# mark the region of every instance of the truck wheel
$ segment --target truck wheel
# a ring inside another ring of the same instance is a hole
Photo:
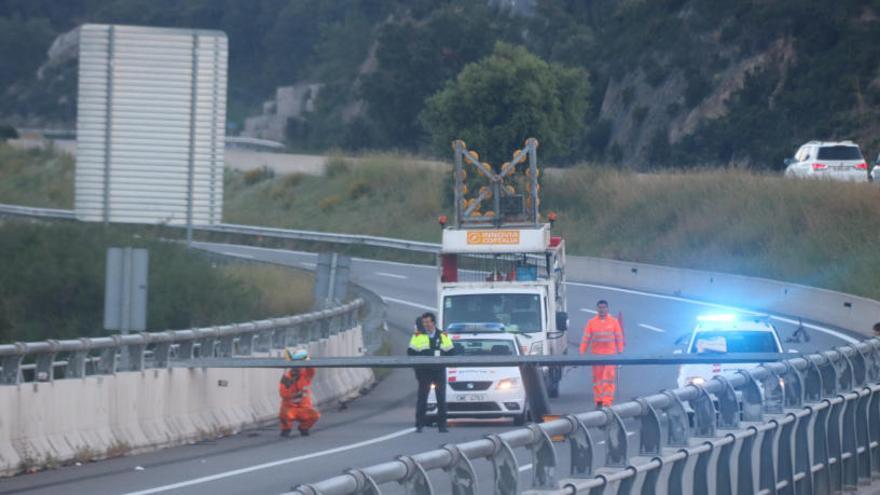
[[[547,388],[549,398],[559,398],[559,386],[561,379],[562,372],[560,367],[552,367],[548,375]]]
[[[526,424],[531,418],[531,416],[527,408],[522,412],[522,413],[513,417],[513,426],[522,426]]]
[[[559,381],[552,377],[548,389],[548,394],[549,398],[559,398]]]

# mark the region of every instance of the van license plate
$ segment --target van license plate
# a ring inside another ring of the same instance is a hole
[[[485,394],[459,394],[455,399],[456,401],[461,402],[479,402],[487,400]]]

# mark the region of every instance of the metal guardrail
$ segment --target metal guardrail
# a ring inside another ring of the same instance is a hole
[[[0,346],[0,385],[14,385],[26,381],[51,381],[58,378],[79,378],[96,374],[112,374],[119,371],[139,371],[150,368],[167,368],[177,361],[188,361],[196,358],[245,356],[318,340],[351,328],[357,323],[358,313],[364,302],[361,298],[349,303],[330,309],[299,315],[211,327],[159,332],[145,332],[104,337],[8,344]],[[33,364],[25,364],[25,360],[33,360]],[[120,359],[124,353],[128,361]],[[121,367],[121,362],[127,362],[127,366]],[[58,360],[59,355],[67,358]]]
[[[331,243],[337,244],[385,248],[428,253],[437,253],[441,249],[439,244],[383,237],[351,234],[342,234],[314,231],[284,229],[267,227],[230,224],[217,224],[217,225],[193,227],[195,231],[204,232],[259,236],[270,238]],[[0,215],[33,217],[38,218],[50,218],[72,220],[76,220],[75,211],[69,210],[29,207],[13,205],[0,204]],[[185,226],[169,225],[169,227],[185,229]]]
[[[411,495],[437,494],[427,473],[438,469],[447,472],[454,495],[476,495],[479,485],[473,461],[484,458],[493,464],[493,493],[500,495],[519,493],[546,494],[713,493],[717,494],[830,493],[854,489],[880,474],[880,338],[738,372],[729,376],[716,376],[706,384],[667,391],[597,411],[583,413],[413,455],[369,467],[349,470],[337,477],[293,489],[296,495],[382,494],[381,484],[400,482]],[[531,452],[533,480],[529,491],[520,486],[519,465],[513,450],[524,448]],[[565,478],[556,477],[560,467],[552,436],[564,436],[572,457]],[[625,418],[638,423],[638,452],[631,452]],[[597,466],[596,428],[603,437],[606,451],[603,465]],[[683,402],[691,406],[693,427]]]
[[[0,204],[0,214],[12,216],[21,216],[41,218],[49,218],[71,220],[76,220],[75,212],[71,210],[32,207],[4,204]]]

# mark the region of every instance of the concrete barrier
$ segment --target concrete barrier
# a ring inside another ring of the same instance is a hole
[[[829,290],[768,279],[604,259],[572,256],[567,258],[567,280],[675,296],[785,315],[844,328],[863,335],[870,335],[873,324],[880,321],[880,301]]]
[[[281,372],[276,369],[201,369],[173,368],[90,376],[85,378],[0,386],[0,475],[10,475],[30,467],[46,466],[69,461],[98,459],[122,454],[142,452],[228,434],[277,417],[279,407],[278,384]],[[352,373],[345,370],[320,370],[312,387],[318,407],[354,397],[373,380],[372,371],[367,369]],[[359,326],[310,345],[315,355],[359,355],[361,330]],[[280,356],[280,350],[268,355]]]

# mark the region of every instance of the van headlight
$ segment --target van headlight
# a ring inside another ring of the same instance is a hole
[[[543,353],[543,342],[538,342],[531,344],[529,351],[529,355],[542,355]]]
[[[703,377],[699,376],[693,376],[687,378],[687,383],[690,385],[695,385],[700,386],[705,385],[706,381]]]
[[[508,391],[513,389],[518,386],[518,379],[514,378],[507,378],[498,381],[495,388],[499,391]]]

